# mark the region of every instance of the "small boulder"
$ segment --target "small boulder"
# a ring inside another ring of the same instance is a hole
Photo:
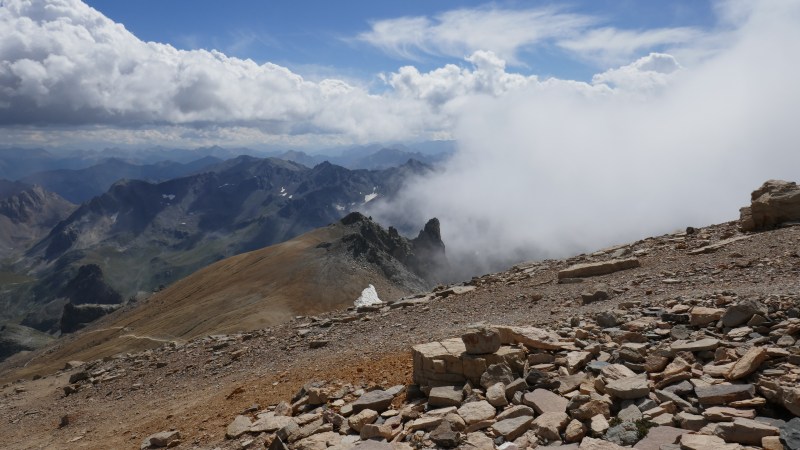
[[[489,354],[497,352],[501,345],[500,334],[496,329],[490,328],[478,328],[469,331],[461,336],[463,342],[466,348],[466,353],[472,355]]]

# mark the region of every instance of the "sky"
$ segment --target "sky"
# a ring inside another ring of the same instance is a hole
[[[384,224],[417,231],[430,217],[439,217],[451,261],[467,275],[504,267],[509,261],[563,256],[685,228],[734,220],[754,189],[767,179],[797,180],[800,163],[800,83],[800,1],[786,0],[504,2],[394,1],[247,2],[158,1],[0,0],[0,146],[82,148],[164,146],[188,148],[207,145],[313,151],[337,146],[453,140],[458,151],[437,172],[409,181],[393,202],[370,202],[370,214]]]
[[[471,95],[503,95],[522,78],[575,80],[591,84],[593,75],[628,64],[655,51],[681,56],[685,65],[713,50],[713,43],[698,44],[728,26],[718,3],[692,0],[667,2],[593,0],[566,2],[395,1],[312,1],[270,2],[243,0],[232,4],[209,0],[139,1],[91,0],[2,0],[0,11],[0,131],[6,146],[81,147],[168,145],[183,147],[210,145],[313,149],[327,146],[451,139],[455,118],[449,104]]]

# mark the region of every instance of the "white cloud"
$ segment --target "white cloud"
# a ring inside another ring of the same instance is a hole
[[[357,39],[402,59],[419,60],[426,55],[460,57],[482,50],[490,51],[512,64],[521,64],[519,53],[525,49],[555,46],[602,67],[624,63],[642,53],[669,47],[680,47],[703,37],[703,33],[695,28],[687,27],[629,30],[607,26],[597,27],[602,21],[599,17],[568,12],[561,8],[504,9],[489,4],[483,7],[452,10],[433,17],[422,16],[387,19],[372,22],[370,30],[357,35]]]
[[[610,86],[641,93],[664,87],[682,67],[672,55],[659,53],[652,53],[649,55],[641,58],[631,64],[594,75],[592,79],[592,84],[605,84]]]
[[[594,23],[595,19],[585,15],[570,13],[554,8],[543,8],[514,10],[487,6],[473,9],[467,8],[448,11],[431,18],[423,16],[388,19],[372,22],[370,30],[358,35],[357,39],[374,46],[390,54],[407,59],[420,59],[424,54],[448,56],[459,58],[479,50],[489,50],[504,60],[514,63],[518,62],[517,56],[520,49],[553,39],[570,36]]]
[[[439,217],[451,260],[461,265],[467,275],[500,268],[517,259],[563,256],[683,228],[737,219],[739,207],[749,202],[749,192],[769,178],[798,179],[800,130],[797,123],[800,88],[795,79],[800,70],[800,60],[791,56],[800,54],[800,2],[756,2],[750,13],[729,35],[726,47],[702,63],[681,69],[669,55],[655,54],[597,76],[592,84],[552,80],[528,83],[511,95],[474,97],[462,103],[454,132],[460,151],[441,173],[412,181],[394,203],[368,213],[387,223],[412,224],[433,216]]]
[[[236,127],[252,127],[276,135],[345,135],[356,141],[388,140],[427,134],[430,121],[421,102],[372,95],[363,87],[332,79],[311,82],[283,67],[269,63],[261,65],[214,51],[199,50],[183,51],[168,45],[141,41],[123,27],[78,0],[29,1],[12,0],[4,2],[0,14],[0,125],[73,125],[144,126],[153,127],[177,125],[197,126],[209,124]]]
[[[601,66],[615,65],[628,61],[641,52],[656,49],[667,46],[676,46],[690,43],[702,37],[703,33],[693,28],[688,27],[664,28],[645,30],[622,30],[611,27],[604,27],[585,31],[578,37],[559,40],[557,45],[574,53],[580,57],[597,63]]]

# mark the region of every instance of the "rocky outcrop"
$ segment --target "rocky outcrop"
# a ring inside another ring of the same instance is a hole
[[[64,307],[60,323],[60,329],[62,333],[71,333],[83,328],[93,321],[118,309],[121,305],[95,304],[87,304],[75,305],[71,303],[67,303]]]
[[[7,254],[21,253],[30,245],[47,234],[57,223],[68,216],[76,206],[54,193],[50,192],[39,186],[28,185],[23,183],[0,180],[0,252]]]
[[[122,296],[106,283],[102,269],[97,264],[89,264],[80,267],[76,275],[65,287],[59,294],[59,296],[67,299],[72,303],[76,305],[85,304],[120,304],[123,300]]]
[[[37,330],[22,325],[7,323],[0,326],[0,362],[12,355],[21,351],[34,350],[43,347],[52,341],[52,337]]]
[[[751,206],[740,208],[740,219],[739,224],[742,231],[757,231],[770,229],[787,222],[800,222],[800,189],[795,182],[790,182],[779,180],[770,180],[751,193]]]
[[[400,235],[396,229],[390,226],[386,231],[378,224],[360,213],[354,211],[341,220],[342,225],[355,227],[358,232],[349,234],[343,238],[354,257],[364,257],[368,261],[379,266],[389,279],[396,279],[403,276],[402,270],[397,267],[398,263],[421,279],[430,287],[439,282],[447,271],[447,259],[445,253],[445,246],[441,239],[439,220],[435,218],[429,220],[417,238],[410,240]]]

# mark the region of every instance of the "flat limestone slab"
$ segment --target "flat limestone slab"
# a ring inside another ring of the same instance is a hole
[[[592,263],[586,263],[574,265],[558,272],[558,279],[591,277],[613,273],[619,271],[640,267],[641,265],[638,258],[628,258],[624,259],[615,259],[607,261]]]

